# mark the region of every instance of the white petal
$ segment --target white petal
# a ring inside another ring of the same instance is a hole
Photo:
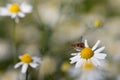
[[[41,62],[41,58],[37,57],[32,57],[34,63],[40,63]]]
[[[35,68],[39,65],[35,63],[34,63],[30,63],[30,66],[33,68]]]
[[[85,40],[84,45],[85,43],[85,47],[89,47],[87,40]]]
[[[20,62],[18,63],[13,67],[16,68],[17,68],[23,64],[24,63]]]
[[[22,67],[22,68],[21,72],[24,73],[26,73],[28,66],[28,64],[24,63]]]
[[[17,14],[11,14],[11,18],[14,19],[17,17]]]
[[[75,56],[69,59],[72,61],[70,63],[72,64],[80,60],[81,59],[79,55],[77,55]]]
[[[19,17],[24,18],[25,16],[25,14],[20,12],[18,14]]]
[[[92,59],[91,58],[92,63],[96,66],[98,66],[98,64]]]
[[[97,48],[100,42],[100,40],[98,40],[94,46],[92,48],[93,51]]]
[[[80,56],[79,52],[77,55],[70,58],[70,60],[74,60],[75,59],[80,58],[79,54]]]
[[[0,8],[0,16],[9,16],[10,15],[8,9],[6,8]]]
[[[100,48],[95,51],[94,52],[94,53],[98,53],[102,52],[105,48],[106,47],[102,47]]]
[[[20,7],[22,12],[25,13],[30,13],[32,10],[32,6],[31,6],[26,3],[22,3]]]
[[[103,53],[98,53],[93,55],[95,56],[95,57],[99,59],[106,59],[104,58],[108,55]]]
[[[101,66],[101,64],[99,60],[95,58],[95,63],[96,61],[97,65]]]
[[[91,59],[93,64],[96,66],[99,66],[97,65],[101,66],[101,64],[99,60],[94,57]]]
[[[80,68],[82,64],[82,59],[81,59],[75,64],[75,68]]]
[[[79,53],[73,53],[70,55],[74,56],[78,54]]]
[[[80,52],[81,50],[81,48],[77,47],[74,48],[75,50]]]

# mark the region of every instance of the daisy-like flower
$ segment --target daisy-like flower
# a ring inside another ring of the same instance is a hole
[[[19,17],[22,18],[24,18],[26,13],[30,13],[32,10],[32,6],[28,5],[27,3],[23,3],[20,5],[16,3],[12,3],[14,4],[7,4],[7,6],[5,7],[1,7],[0,10],[0,16],[11,16],[12,19],[15,19],[15,22],[18,23],[19,21]]]
[[[104,76],[103,72],[102,72],[98,70],[93,70],[91,71],[87,71],[83,72],[79,78],[76,80],[104,80],[105,77]]]
[[[68,73],[70,77],[75,78],[74,80],[104,80],[105,77],[104,76],[105,74],[102,69],[104,68],[101,68],[101,69],[95,66],[94,65],[92,62],[85,62],[82,66],[82,68],[81,69],[77,68],[72,68],[74,67],[70,68],[69,73]]]
[[[74,56],[73,57],[69,59],[72,61],[70,62],[71,64],[76,63],[75,67],[77,68],[82,66],[87,60],[87,62],[91,62],[96,66],[101,66],[101,61],[99,61],[105,59],[106,56],[107,55],[101,52],[106,48],[104,47],[102,47],[98,49],[97,48],[100,42],[100,40],[97,41],[95,45],[91,48],[89,46],[87,40],[84,41],[85,47],[77,53],[74,53],[70,54]]]
[[[27,70],[29,66],[33,68],[37,68],[40,62],[41,62],[40,58],[36,57],[31,57],[29,54],[25,53],[27,54],[23,54],[23,55],[19,57],[21,61],[14,66],[16,68],[20,67],[21,65],[22,67],[21,73],[22,71],[22,73],[26,73]]]

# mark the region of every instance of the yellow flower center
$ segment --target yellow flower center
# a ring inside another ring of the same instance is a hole
[[[86,59],[90,59],[94,54],[91,48],[84,48],[81,52],[81,54],[80,54],[82,58]]]
[[[22,54],[21,61],[21,62],[28,63],[32,62],[32,59],[30,55],[28,54],[24,54],[23,56]]]
[[[95,23],[95,27],[100,27],[102,24],[103,23],[99,20],[96,20]]]
[[[94,64],[93,66],[92,62],[86,62],[85,64],[84,62],[83,69],[86,70],[90,70],[94,68]]]
[[[12,4],[9,10],[11,13],[16,13],[20,11],[19,5],[17,4]]]

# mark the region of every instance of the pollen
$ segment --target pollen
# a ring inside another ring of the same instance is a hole
[[[94,54],[91,48],[84,48],[81,52],[80,56],[85,59],[86,59],[86,60],[91,58]]]
[[[83,69],[86,70],[90,70],[94,68],[94,66],[92,62],[86,62],[85,64],[84,62]]]
[[[21,61],[21,62],[28,63],[32,62],[32,59],[30,55],[28,54],[24,54],[23,56],[22,54]]]
[[[102,23],[100,20],[96,20],[94,25],[96,26],[94,27],[99,27],[103,24]]]
[[[9,9],[10,12],[12,13],[16,13],[20,11],[20,8],[18,4],[12,4],[10,8]]]

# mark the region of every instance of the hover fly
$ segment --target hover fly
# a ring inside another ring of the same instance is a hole
[[[82,41],[82,36],[81,36],[78,43],[77,43],[71,45],[75,50],[79,51],[85,47],[84,44],[83,39]]]

